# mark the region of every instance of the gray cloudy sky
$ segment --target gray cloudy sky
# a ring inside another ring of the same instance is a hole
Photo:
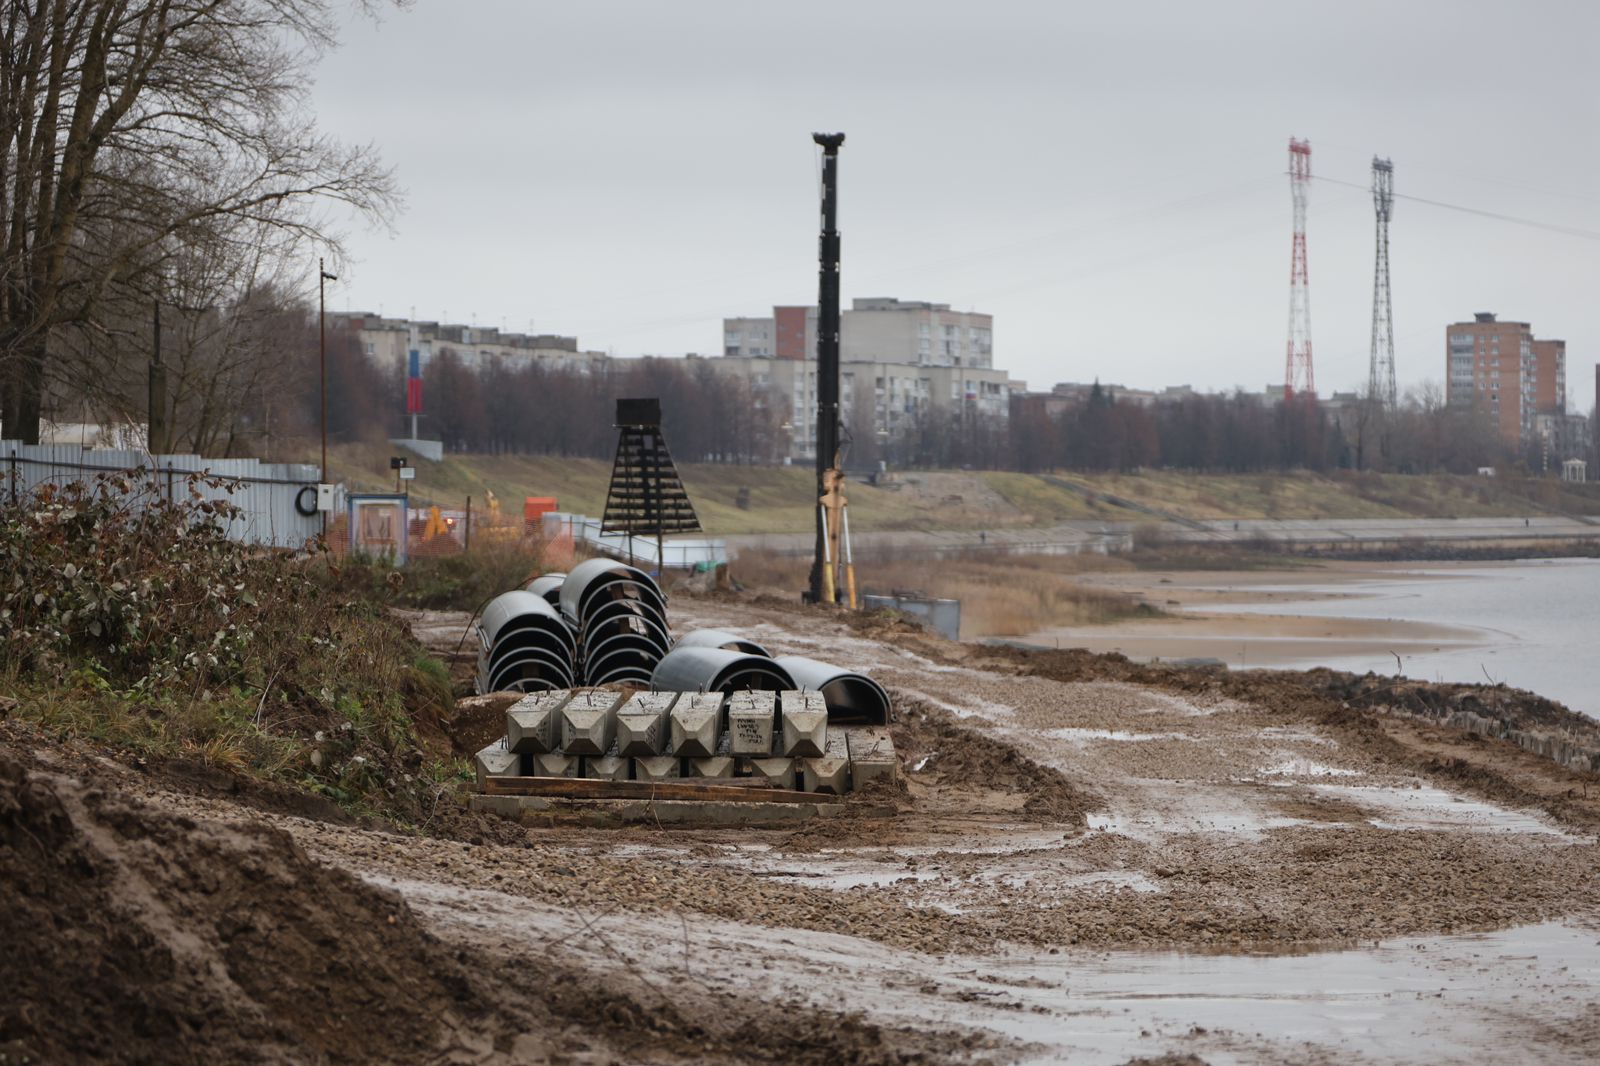
[[[1396,192],[1600,234],[1599,5],[1590,0],[1097,3],[1029,2],[529,2],[525,0],[419,0],[375,24],[354,18],[321,70],[312,102],[325,129],[346,140],[376,142],[408,194],[392,233],[351,227],[352,259],[329,305],[569,334],[620,355],[719,351],[721,317],[816,300],[817,165],[811,130],[845,130],[841,169],[844,295],[934,300],[995,315],[996,362],[1040,389],[1062,380],[1257,388],[1283,378],[1291,217],[1285,158],[1290,135],[1312,140],[1314,173],[1363,186],[1313,185],[1307,234],[1318,390],[1363,385],[1368,361],[1374,241],[1367,169],[1374,152],[1394,158]],[[1401,200],[1391,226],[1397,365],[1402,387],[1443,376],[1443,325],[1481,309],[1532,322],[1538,335],[1567,338],[1572,407],[1588,411],[1599,348],[1600,242]]]

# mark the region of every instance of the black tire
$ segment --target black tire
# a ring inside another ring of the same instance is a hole
[[[308,485],[303,487],[297,494],[294,503],[295,509],[301,516],[310,517],[314,516],[318,513],[317,504],[317,486]],[[309,494],[309,505],[306,503]]]

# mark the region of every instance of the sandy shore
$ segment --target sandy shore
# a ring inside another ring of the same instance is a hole
[[[1082,648],[1098,653],[1117,652],[1139,660],[1215,658],[1234,668],[1274,666],[1345,657],[1393,654],[1401,656],[1484,645],[1492,638],[1475,628],[1379,619],[1345,619],[1270,613],[1218,613],[1209,609],[1220,605],[1290,603],[1366,595],[1359,585],[1386,580],[1452,580],[1445,565],[1431,564],[1426,574],[1411,565],[1387,563],[1350,563],[1283,570],[1221,571],[1143,571],[1085,575],[1084,585],[1134,597],[1164,611],[1167,617],[1138,619],[1104,625],[1053,627],[1009,639],[1047,647]],[[1350,584],[1349,593],[1331,592],[1327,586]]]

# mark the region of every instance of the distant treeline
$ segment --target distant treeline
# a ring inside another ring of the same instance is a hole
[[[1123,471],[1147,467],[1222,472],[1358,469],[1460,473],[1537,458],[1506,448],[1483,413],[1446,406],[1432,389],[1413,394],[1394,412],[1359,402],[1333,412],[1309,401],[1270,404],[1248,394],[1208,394],[1150,406],[1124,402],[1097,386],[1081,401],[1032,396],[1014,398],[1008,419],[967,412],[936,412],[908,420],[893,436],[873,430],[870,407],[844,411],[849,467],[886,463],[895,467]],[[617,361],[594,373],[535,365],[469,367],[447,351],[425,367],[423,436],[440,438],[449,450],[610,458],[617,443],[612,419],[617,397],[654,396],[661,398],[666,437],[679,461],[777,464],[789,451],[789,396],[753,390],[700,361],[658,358]],[[334,436],[353,439],[408,431],[402,419],[404,381],[361,359],[355,337],[330,337],[330,394],[357,398],[339,407]]]

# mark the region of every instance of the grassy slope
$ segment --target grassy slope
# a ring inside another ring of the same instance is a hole
[[[1081,485],[1188,518],[1338,518],[1527,516],[1561,511],[1600,514],[1600,485],[1574,486],[1467,478],[1364,474],[1330,478],[1313,475],[1192,475],[1160,471],[1128,475],[1061,475]],[[853,483],[850,492],[852,526],[859,530],[965,528],[1045,525],[1073,519],[1140,521],[1144,516],[1055,486],[1034,475],[1003,472],[916,472],[900,475],[899,484],[888,489]],[[495,492],[508,512],[519,512],[524,495],[555,495],[561,509],[598,516],[603,509],[611,464],[605,460],[451,454],[439,465],[413,458],[418,474],[409,489],[416,499],[459,508],[469,494],[481,506],[486,489]],[[687,464],[680,471],[703,523],[709,533],[800,532],[811,529],[811,469]],[[364,491],[393,490],[389,445],[338,446],[331,457],[332,472]],[[734,502],[740,488],[750,489],[750,510],[740,510]]]

